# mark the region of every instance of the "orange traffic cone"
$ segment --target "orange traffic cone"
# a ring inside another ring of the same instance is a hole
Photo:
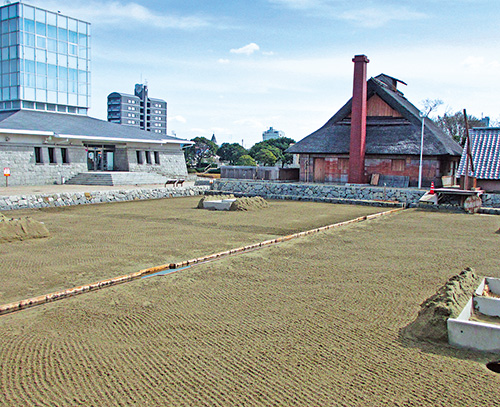
[[[429,193],[431,194],[435,194],[434,186],[434,182],[431,182],[431,185]]]

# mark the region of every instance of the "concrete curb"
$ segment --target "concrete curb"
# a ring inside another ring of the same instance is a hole
[[[242,253],[291,240],[300,237],[361,222],[378,218],[404,210],[404,208],[398,208],[361,217],[346,221],[288,235],[258,243],[237,248],[201,257],[177,263],[170,263],[141,270],[137,272],[76,287],[6,304],[0,306],[0,315],[3,315],[66,298],[92,291],[94,291],[114,285],[125,283],[134,280],[169,269],[177,269],[192,265],[216,260],[236,254]]]

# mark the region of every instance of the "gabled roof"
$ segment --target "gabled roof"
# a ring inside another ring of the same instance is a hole
[[[129,126],[112,123],[87,116],[25,110],[17,110],[19,111],[0,112],[0,131],[4,133],[11,130],[16,133],[20,133],[24,132],[32,134],[39,134],[45,131],[47,135],[52,133],[55,137],[114,142],[131,142],[165,144],[192,144],[192,142],[174,137],[159,134],[139,129]]]
[[[474,170],[474,175],[470,170],[468,175],[473,175],[479,179],[500,180],[500,128],[475,128],[471,130],[469,135],[471,142],[471,151]],[[467,142],[461,158],[458,170],[458,175],[461,176],[465,175],[466,152]]]
[[[400,114],[400,117],[367,117],[366,154],[394,154],[415,155],[420,154],[421,127],[422,122],[417,108],[405,98],[402,92],[396,89],[397,82],[405,83],[397,79],[384,74],[367,80],[367,99],[375,95],[381,98],[387,105]],[[350,116],[352,105],[351,98],[337,113],[328,120],[326,124],[288,149],[287,152],[294,153],[349,154],[350,144]],[[430,119],[426,119],[424,137],[424,155],[430,156],[443,155],[459,156],[462,150],[461,146],[445,133]]]

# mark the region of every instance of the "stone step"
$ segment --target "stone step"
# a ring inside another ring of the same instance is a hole
[[[106,185],[110,186],[119,185],[156,184],[163,184],[169,178],[155,173],[133,172],[88,172],[86,173],[80,173],[65,182],[66,184],[79,185]]]

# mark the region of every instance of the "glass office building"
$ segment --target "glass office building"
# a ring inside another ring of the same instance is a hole
[[[0,95],[0,111],[27,109],[67,113],[86,114],[90,104],[90,27],[89,23],[18,2],[0,7],[1,34]]]

